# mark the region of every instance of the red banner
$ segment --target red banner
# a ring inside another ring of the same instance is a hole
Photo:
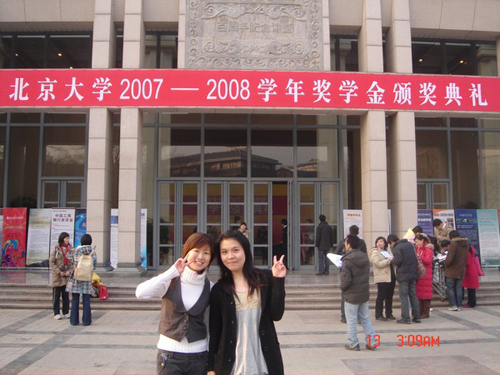
[[[345,72],[309,72],[182,70],[123,70],[0,70],[0,107],[138,107],[183,108],[195,107],[248,108],[301,108],[335,110],[394,110],[456,112],[500,113],[500,78],[474,76],[377,74]]]
[[[2,267],[26,267],[26,230],[27,208],[3,208],[3,227],[2,250]]]

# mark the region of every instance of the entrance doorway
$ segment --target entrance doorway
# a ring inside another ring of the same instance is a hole
[[[83,189],[84,185],[83,180],[46,180],[42,182],[42,207],[45,208],[64,207],[81,208],[83,199]]]
[[[450,186],[449,182],[445,181],[426,181],[424,182],[420,182],[417,184],[418,194],[418,209],[446,209],[450,207]]]

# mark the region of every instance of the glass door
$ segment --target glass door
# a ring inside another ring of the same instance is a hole
[[[199,183],[195,182],[178,182],[159,182],[158,189],[158,203],[159,201],[157,240],[159,252],[154,256],[153,262],[155,267],[170,267],[181,255],[183,245],[189,236],[199,230],[200,226],[199,217]]]
[[[84,184],[82,180],[75,181],[73,180],[44,180],[42,183],[42,203],[41,207],[44,208],[64,207],[81,208],[83,205],[83,200]]]
[[[451,207],[450,187],[448,182],[443,182],[428,181],[424,182],[420,182],[417,184],[418,204],[418,209],[446,209]]]

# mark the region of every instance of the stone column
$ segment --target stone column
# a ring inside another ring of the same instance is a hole
[[[374,239],[378,236],[386,236],[388,231],[387,194],[387,174],[386,151],[385,120],[385,110],[372,110],[361,117],[361,167],[363,226],[363,236],[369,248],[373,246]],[[358,50],[359,70],[365,72],[379,73],[383,71],[382,29],[380,0],[364,0],[362,25],[359,35]]]
[[[416,166],[415,121],[414,112],[398,112],[389,120],[388,145],[389,156],[388,165],[388,179],[389,205],[392,215],[392,231],[399,236],[405,233],[408,228],[413,227],[417,224],[417,181]],[[386,37],[387,66],[389,71],[396,73],[407,74],[412,73],[411,27],[410,20],[409,0],[392,0],[391,25]]]
[[[112,116],[107,108],[90,108],[89,113],[87,190],[87,231],[93,238],[93,242],[96,246],[99,264],[104,264],[110,260],[110,219],[112,172]],[[114,66],[115,56],[115,30],[112,18],[112,0],[99,0],[95,5],[92,64],[93,69],[107,69]]]
[[[121,112],[120,135],[120,159],[119,182],[119,213],[118,236],[119,249],[118,254],[118,271],[129,270],[136,267],[140,264],[140,219],[141,197],[141,161],[142,139],[142,112],[136,108],[122,108]],[[135,0],[126,0],[125,7],[123,61],[123,69],[137,69],[143,66],[145,42],[145,30],[143,20],[143,2]]]

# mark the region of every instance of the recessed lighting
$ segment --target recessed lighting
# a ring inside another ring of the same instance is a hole
[[[71,67],[70,65],[69,69],[73,69],[72,65]]]
[[[62,57],[62,53],[58,53],[57,56]]]
[[[460,64],[464,64],[467,62],[464,60],[460,60]]]
[[[423,62],[423,58],[419,58],[418,61],[419,62]]]
[[[17,57],[19,57],[19,54],[17,53],[14,55]]]

